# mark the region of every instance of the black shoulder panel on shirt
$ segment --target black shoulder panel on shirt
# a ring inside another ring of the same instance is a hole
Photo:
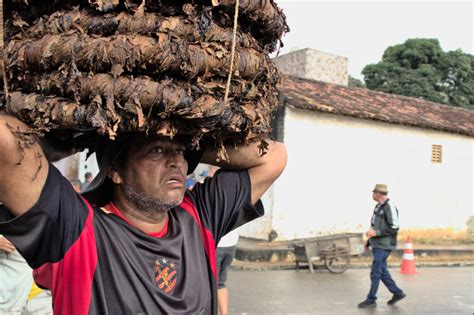
[[[39,199],[33,207],[24,214],[9,221],[0,223],[0,233],[6,236],[15,246],[32,268],[36,268],[45,263],[52,262],[56,262],[62,259],[69,248],[73,246],[74,242],[78,239],[87,219],[88,212],[88,208],[85,202],[80,195],[75,192],[68,180],[64,178],[54,166],[50,163],[49,168],[48,176]]]

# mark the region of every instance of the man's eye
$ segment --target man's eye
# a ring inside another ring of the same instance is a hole
[[[153,148],[149,151],[152,153],[163,153],[163,148],[159,147],[154,147],[156,148]]]
[[[184,149],[177,149],[177,153],[183,156],[185,155],[186,150]]]

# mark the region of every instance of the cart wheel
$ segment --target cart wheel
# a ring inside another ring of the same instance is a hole
[[[350,256],[348,255],[343,255],[345,256],[341,256],[332,258],[326,258],[324,261],[326,268],[332,273],[337,274],[341,274],[345,272],[349,267],[350,263]]]

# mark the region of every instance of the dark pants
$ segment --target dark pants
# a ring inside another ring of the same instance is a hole
[[[387,265],[387,259],[392,251],[386,250],[374,248],[372,251],[373,258],[370,277],[371,277],[371,287],[367,299],[374,302],[377,298],[376,296],[378,289],[380,281],[381,280],[390,292],[396,295],[400,295],[403,291],[397,286],[395,282],[392,278],[388,270]]]
[[[216,260],[218,279],[218,289],[226,288],[227,272],[228,268],[232,263],[234,259],[236,251],[236,245],[231,247],[218,247],[216,251]]]

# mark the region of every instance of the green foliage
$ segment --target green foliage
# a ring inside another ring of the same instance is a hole
[[[349,75],[349,79],[348,84],[349,87],[364,88],[366,88],[365,84],[360,80]]]
[[[431,101],[474,109],[474,56],[458,50],[444,53],[437,39],[409,39],[403,44],[392,46],[385,50],[382,60],[376,64],[367,65],[362,71],[367,88],[384,92],[422,98]]]

